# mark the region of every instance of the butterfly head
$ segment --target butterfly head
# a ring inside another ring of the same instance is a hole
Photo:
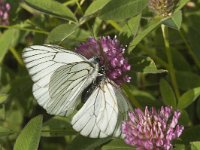
[[[94,60],[92,61],[99,64],[100,62],[101,61],[99,56],[94,56],[92,59]]]

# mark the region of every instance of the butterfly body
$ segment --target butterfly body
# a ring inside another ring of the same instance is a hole
[[[95,57],[88,59],[79,54],[54,45],[35,45],[27,48],[23,51],[23,58],[30,75],[34,83],[33,86],[33,94],[39,105],[41,105],[49,114],[62,116],[66,116],[72,113],[80,102],[79,98],[80,96],[85,103],[84,104],[73,117],[71,123],[74,129],[84,136],[88,136],[94,138],[100,137],[101,138],[113,135],[114,136],[119,136],[121,132],[121,123],[126,117],[127,112],[129,108],[127,100],[118,86],[113,81],[106,77],[105,69],[103,65],[100,66],[98,57]]]
[[[95,89],[96,88],[98,87],[101,82],[105,77],[105,75],[100,75],[102,76],[97,76],[96,80],[95,80],[86,88],[85,89],[82,93],[81,100],[84,104],[86,101]]]
[[[100,60],[98,56],[96,56],[91,59],[89,60],[92,62],[98,63],[99,66],[98,75],[95,80],[94,79],[92,83],[89,83],[91,84],[87,86],[82,93],[81,100],[84,104],[86,101],[92,93],[96,87],[98,87],[102,80],[106,78],[105,75],[106,75],[105,71],[105,67],[104,66],[100,66]]]

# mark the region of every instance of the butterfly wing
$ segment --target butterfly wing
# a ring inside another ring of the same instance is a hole
[[[128,109],[128,105],[124,97],[119,92],[116,86],[112,86],[115,84],[108,79],[104,79],[100,84],[93,92],[86,102],[78,112],[73,117],[71,122],[73,126],[73,128],[81,134],[85,136],[90,136],[88,137],[96,138],[98,137],[103,138],[111,135],[118,136],[120,135],[121,131],[120,129],[122,120],[124,115],[127,113]]]
[[[74,110],[78,103],[77,99],[80,94],[93,80],[97,76],[98,72],[98,66],[94,67],[96,66],[90,63],[91,62],[87,62],[81,61],[83,62],[72,63],[59,67],[53,74],[51,77],[49,86],[49,90],[50,100],[49,100],[46,108],[47,112],[53,114],[57,115],[61,115],[63,116],[69,114]]]
[[[36,45],[26,48],[23,52],[23,58],[29,73],[31,75],[33,82],[34,80],[33,89],[33,94],[39,104],[46,109],[47,107],[51,107],[48,105],[50,98],[49,91],[49,87],[50,79],[52,75],[59,67],[75,62],[88,61],[86,58],[76,53],[66,50],[61,47],[52,45]]]

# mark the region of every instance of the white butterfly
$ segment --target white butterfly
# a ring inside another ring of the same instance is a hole
[[[23,52],[23,57],[27,68],[34,82],[33,87],[33,94],[39,104],[50,114],[64,116],[70,115],[81,101],[80,99],[86,101],[79,111],[73,116],[71,123],[74,129],[84,136],[88,136],[94,138],[100,137],[101,138],[113,135],[118,137],[121,133],[121,122],[125,119],[129,106],[119,87],[111,80],[105,77],[105,74],[100,73],[100,69],[99,64],[96,58],[88,59],[74,52],[66,50],[61,47],[53,45],[36,45],[26,48]]]

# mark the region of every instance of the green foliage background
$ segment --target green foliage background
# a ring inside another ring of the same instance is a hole
[[[200,0],[191,1],[194,6],[189,5],[189,0],[180,0],[171,16],[166,18],[156,16],[150,12],[147,6],[148,0],[57,0],[27,0],[23,1],[17,0],[6,0],[11,4],[10,21],[10,26],[4,26],[0,25],[0,149],[11,150],[33,150],[37,149],[46,150],[92,150],[97,149],[108,150],[121,149],[128,150],[133,148],[128,146],[120,139],[114,139],[110,137],[103,139],[92,139],[81,136],[73,130],[70,124],[70,117],[66,117],[50,116],[37,104],[32,95],[32,82],[25,68],[21,55],[23,49],[29,45],[49,43],[60,45],[68,49],[72,50],[81,43],[87,40],[88,37],[97,37],[110,35],[112,38],[116,35],[123,45],[127,45],[126,50],[126,54],[132,66],[130,74],[132,78],[132,82],[123,86],[123,89],[133,106],[143,108],[146,106],[152,106],[159,108],[163,105],[171,105],[174,109],[178,109],[183,113],[179,122],[185,126],[184,134],[178,140],[174,142],[174,149],[178,150],[189,149],[196,150],[200,149],[200,101],[199,97],[200,93],[200,28]]]

